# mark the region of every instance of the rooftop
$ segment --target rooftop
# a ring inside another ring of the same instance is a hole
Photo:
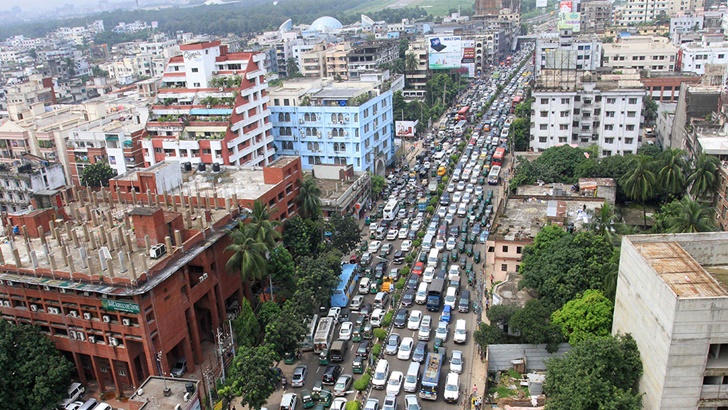
[[[184,399],[187,392],[187,384],[192,383],[194,387],[194,391],[198,391],[200,382],[196,380],[166,378],[150,376],[129,400],[144,403],[139,410],[152,410],[161,409],[168,410],[175,409],[177,405],[181,405],[184,409],[189,403]],[[170,389],[171,394],[167,395],[164,394],[165,387]]]

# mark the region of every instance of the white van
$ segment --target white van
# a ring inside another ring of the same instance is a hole
[[[466,321],[463,319],[457,319],[453,339],[455,343],[461,344],[466,342],[467,338]]]
[[[444,305],[450,307],[452,311],[453,309],[454,311],[455,307],[457,300],[457,289],[454,287],[448,287],[445,297],[444,301]]]
[[[467,205],[469,205],[465,202],[461,202],[458,207],[457,212],[457,216],[462,217],[463,217],[466,215],[467,211]]]
[[[366,277],[361,279],[359,286],[359,294],[364,295],[369,295],[371,279]]]
[[[389,362],[385,359],[381,359],[378,363],[376,367],[372,381],[373,388],[381,390],[385,388],[389,375]]]
[[[68,390],[68,398],[63,400],[60,407],[64,408],[68,405],[80,399],[85,391],[85,388],[79,383],[72,383]]]
[[[297,407],[297,395],[294,393],[285,393],[282,398],[280,405],[279,410],[295,410]]]
[[[439,259],[439,249],[435,248],[431,249],[428,255],[427,264],[429,266],[437,266]]]
[[[422,319],[418,333],[418,340],[423,341],[428,341],[430,337],[432,320],[432,316],[426,314]]]
[[[428,284],[425,282],[421,282],[418,286],[415,297],[415,303],[422,305],[426,303],[427,296]]]
[[[452,372],[450,372],[447,377],[443,395],[444,401],[450,403],[454,403],[458,401],[459,395],[459,374]]]
[[[381,322],[383,318],[384,314],[384,310],[380,308],[377,308],[373,310],[373,311],[370,318],[370,324],[374,327],[381,327]]]
[[[421,246],[423,251],[428,252],[431,250],[434,237],[434,235],[430,234],[428,234],[424,236]]]
[[[412,393],[416,392],[420,369],[420,364],[416,362],[411,362],[406,374],[403,386],[404,391],[407,392]]]

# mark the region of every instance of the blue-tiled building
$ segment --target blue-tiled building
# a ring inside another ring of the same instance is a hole
[[[366,171],[382,173],[394,158],[394,135],[392,99],[392,89],[384,90],[375,83],[355,81],[335,82],[329,79],[294,79],[285,82],[282,86],[270,88],[270,104],[272,128],[277,155],[300,155],[303,169],[310,170],[315,164],[352,164],[355,171]]]

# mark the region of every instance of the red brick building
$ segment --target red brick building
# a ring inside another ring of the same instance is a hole
[[[679,98],[679,92],[682,83],[695,84],[700,83],[700,76],[689,73],[682,73],[663,75],[656,73],[649,77],[642,77],[641,80],[649,96],[651,96],[652,100],[658,102],[677,103]]]
[[[35,217],[26,219],[17,236],[8,225],[9,242],[0,245],[0,312],[6,321],[38,325],[76,366],[79,380],[85,384],[98,384],[101,391],[113,390],[129,395],[149,376],[158,374],[158,365],[167,376],[177,359],[187,358],[189,372],[198,372],[197,365],[210,358],[203,356],[203,341],[213,342],[214,331],[226,323],[230,312],[234,312],[243,296],[243,287],[238,272],[227,272],[224,265],[228,257],[224,250],[229,243],[225,232],[237,223],[240,211],[258,198],[279,209],[272,217],[282,220],[296,213],[295,200],[302,177],[299,157],[283,157],[261,170],[221,170],[214,179],[214,196],[195,174],[189,175],[177,189],[153,192],[150,183],[143,182],[164,174],[159,172],[134,171],[112,180],[113,190],[90,191],[74,189],[72,195],[77,200],[66,205],[67,220]],[[228,179],[235,179],[237,184],[227,184]],[[150,192],[141,192],[144,185]]]

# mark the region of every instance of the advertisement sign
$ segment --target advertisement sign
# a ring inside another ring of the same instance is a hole
[[[547,0],[536,0],[536,7],[539,8],[543,8],[547,7]]]
[[[430,69],[445,69],[460,68],[463,54],[462,45],[462,40],[460,36],[448,36],[444,37],[434,36],[427,39],[429,44],[428,49],[428,61]]]
[[[416,127],[419,121],[395,121],[396,135],[398,137],[414,137],[415,135]]]
[[[559,12],[562,13],[571,13],[573,10],[573,5],[572,1],[565,0],[561,0],[563,1],[560,1]]]
[[[109,299],[101,299],[102,303],[102,309],[109,311],[115,311],[136,314],[140,313],[140,309],[138,304],[134,302]]]
[[[569,29],[576,33],[580,31],[580,13],[576,12],[571,12],[569,13],[560,13],[557,25],[558,29],[562,30],[565,29]]]

